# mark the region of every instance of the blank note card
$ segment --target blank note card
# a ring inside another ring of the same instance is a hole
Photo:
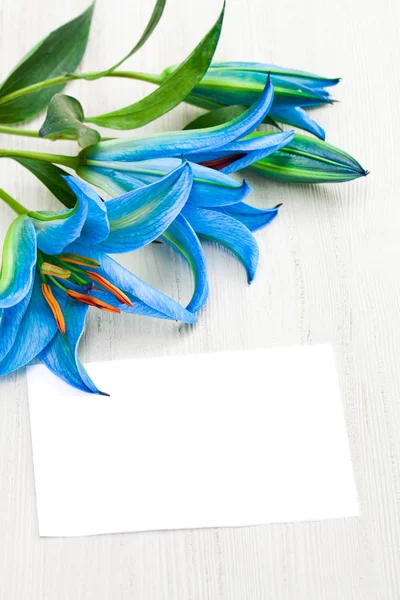
[[[28,367],[28,382],[39,529],[41,536],[70,536],[151,530],[247,525],[356,516],[358,507],[334,357],[329,346],[300,347],[203,354],[175,357],[150,358],[88,364],[88,370],[99,387],[111,394],[110,398],[80,393],[59,380],[41,365]]]

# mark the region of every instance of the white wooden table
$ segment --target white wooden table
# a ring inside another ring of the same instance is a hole
[[[25,371],[21,370],[0,382],[0,598],[6,600],[215,600],[388,600],[400,598],[400,299],[399,100],[400,96],[398,26],[400,11],[396,0],[307,1],[228,0],[225,25],[217,55],[218,59],[254,60],[277,63],[344,78],[335,93],[342,103],[319,111],[316,115],[327,131],[329,141],[352,153],[372,173],[368,178],[347,184],[317,187],[278,185],[250,174],[248,178],[255,189],[252,200],[259,207],[284,203],[278,220],[257,235],[261,251],[261,264],[255,283],[248,288],[242,267],[226,252],[211,246],[206,249],[210,273],[211,297],[195,329],[143,318],[117,317],[91,311],[82,354],[86,361],[260,346],[331,342],[337,354],[349,436],[361,506],[362,518],[305,524],[117,535],[70,539],[42,539],[38,538]],[[187,55],[215,19],[221,3],[214,0],[168,0],[165,16],[149,44],[126,65],[133,69],[157,72]],[[1,78],[48,31],[84,10],[88,1],[2,0],[0,8]],[[146,0],[98,0],[90,44],[83,66],[87,70],[106,68],[122,56],[138,37],[152,8]],[[123,259],[140,276],[182,302],[189,298],[191,285],[187,266],[172,252],[155,245]],[[131,103],[152,89],[148,84],[117,80],[73,84],[67,89],[82,100],[88,114],[96,114]],[[41,184],[11,161],[0,161],[1,186],[32,208],[57,206]],[[177,129],[200,111],[183,105],[146,130]],[[56,149],[50,142],[1,137],[1,147]],[[2,239],[12,217],[10,209],[0,206]],[[57,142],[72,151],[73,144]]]

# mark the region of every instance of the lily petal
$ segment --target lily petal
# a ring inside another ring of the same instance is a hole
[[[313,120],[305,110],[299,107],[287,107],[273,106],[269,114],[269,117],[278,122],[307,131],[325,141],[325,131],[317,122]]]
[[[31,288],[26,296],[17,304],[7,309],[3,309],[3,313],[0,320],[0,337],[1,341],[0,350],[0,362],[7,355],[14,343],[23,317],[31,298],[32,288]]]
[[[257,243],[254,237],[249,230],[240,222],[232,217],[213,210],[204,209],[188,206],[183,209],[183,214],[190,223],[196,233],[202,237],[216,242],[224,246],[236,255],[243,264],[246,270],[249,284],[253,281],[258,264],[259,256],[259,251]]]
[[[274,76],[283,77],[297,83],[303,84],[309,87],[314,87],[321,88],[333,86],[340,82],[340,78],[327,78],[309,72],[278,66],[278,65],[253,62],[213,62],[209,68],[209,72],[215,70],[222,70],[229,71],[234,70],[258,72],[271,75],[272,80]]]
[[[259,97],[266,83],[268,77],[266,73],[237,70],[223,70],[213,69],[208,71],[206,75],[192,91],[190,101],[197,105],[196,98],[224,105],[238,105],[251,106]],[[322,88],[311,88],[304,84],[296,82],[284,77],[271,76],[271,82],[274,88],[274,105],[308,106],[330,102],[329,93]]]
[[[131,294],[127,293],[128,296],[132,302],[134,306],[119,303],[115,296],[106,291],[96,291],[96,297],[110,305],[119,308],[120,311],[141,316],[171,320],[171,318],[164,313],[158,311],[143,302]]]
[[[192,175],[189,163],[185,162],[176,169],[154,183],[147,185],[106,202],[107,212],[110,222],[110,234],[108,238],[98,245],[99,250],[109,253],[125,252],[143,247],[160,236],[180,212],[187,200],[192,186]]]
[[[103,241],[108,237],[110,230],[106,207],[104,203],[95,191],[83,181],[71,176],[68,176],[64,179],[80,201],[87,204],[88,208],[86,218],[79,236],[81,241],[91,245]]]
[[[34,228],[30,220],[27,215],[22,215],[14,220],[8,231],[3,245],[2,262],[0,276],[0,308],[5,308],[13,306],[19,303],[28,293],[32,286],[36,261],[36,237]]]
[[[88,182],[98,187],[103,190],[111,196],[118,196],[147,184],[134,177],[134,175],[127,171],[114,170],[113,168],[105,168],[81,166],[77,170],[78,175]]]
[[[59,377],[74,387],[86,392],[102,394],[95,385],[79,360],[78,351],[79,344],[83,333],[88,306],[82,304],[69,299],[67,299],[63,312],[66,324],[66,333],[62,334],[59,330],[47,346],[40,352],[39,357],[42,362],[53,372]]]
[[[134,304],[136,298],[159,313],[163,314],[164,318],[191,323],[196,322],[196,318],[178,303],[161,292],[150,286],[110,257],[97,249],[96,247],[82,247],[77,243],[70,250],[78,254],[85,252],[85,255],[99,261],[102,266],[95,271],[104,276],[122,291],[127,294]],[[121,310],[125,310],[124,305],[120,304],[118,306]]]
[[[173,132],[128,140],[112,140],[91,146],[84,151],[84,158],[97,161],[136,161],[166,157],[181,156],[187,153],[217,148],[246,135],[261,123],[271,107],[274,95],[272,83],[268,80],[264,85],[253,105],[241,115],[227,123],[206,129]]]
[[[202,248],[197,236],[189,222],[180,214],[165,232],[162,237],[168,243],[176,249],[187,261],[192,271],[194,278],[194,292],[190,302],[186,308],[191,312],[196,313],[203,307],[208,297],[208,285],[205,258]]]
[[[83,227],[88,213],[88,201],[85,196],[81,196],[78,200],[74,208],[60,212],[47,212],[41,211],[29,214],[36,231],[37,243],[40,250],[47,254],[59,254],[67,246],[80,236]]]
[[[291,131],[282,133],[272,134],[270,136],[250,137],[227,144],[222,151],[215,151],[208,154],[198,154],[190,156],[191,160],[200,161],[206,161],[206,166],[209,161],[220,158],[228,157],[231,155],[233,160],[219,170],[223,173],[229,174],[246,167],[272,154],[288,144],[293,140],[294,132]]]
[[[259,209],[245,203],[241,202],[234,205],[226,207],[217,208],[218,212],[221,212],[238,220],[252,232],[259,230],[267,225],[277,216],[278,212],[279,206],[269,209]]]
[[[0,363],[0,375],[4,375],[13,371],[27,364],[43,350],[54,336],[57,330],[57,325],[52,312],[42,293],[40,277],[37,275],[33,284],[32,295],[28,306],[22,319],[14,342],[11,348],[5,357]],[[65,294],[59,294],[56,288],[54,292],[61,307],[65,304]]]
[[[177,158],[168,158],[145,161],[106,163],[101,167],[79,167],[79,175],[88,181],[110,193],[118,193],[125,192],[156,181],[181,165],[181,160]],[[200,206],[219,206],[236,203],[242,200],[250,194],[252,189],[245,180],[241,183],[225,174],[213,169],[190,162],[193,176],[193,183],[188,202]]]

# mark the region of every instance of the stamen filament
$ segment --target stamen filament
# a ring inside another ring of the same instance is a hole
[[[82,286],[88,284],[88,281],[84,279],[75,273],[73,272],[71,272],[71,278],[73,278],[77,284]]]
[[[53,283],[60,289],[65,292],[69,291],[67,289],[67,288],[62,285],[57,279],[52,276],[49,276],[49,278],[52,282]]]
[[[89,284],[87,280],[79,276],[77,273],[81,273],[86,275],[86,271],[82,269],[75,267],[73,267],[65,263],[64,262],[64,261],[54,257],[53,256],[53,260],[64,270],[69,272],[69,276],[79,285],[81,286]],[[65,267],[69,267],[66,270]]]

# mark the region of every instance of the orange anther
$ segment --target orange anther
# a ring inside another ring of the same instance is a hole
[[[42,282],[42,291],[43,295],[47,302],[54,316],[57,325],[60,332],[64,334],[66,331],[66,326],[64,316],[61,310],[60,306],[58,302],[54,296],[52,289],[48,284]]]
[[[93,268],[100,268],[100,263],[93,259],[83,256],[75,254],[67,253],[68,254],[63,254],[59,257],[63,262],[85,266]]]
[[[90,278],[98,283],[105,289],[114,295],[120,302],[129,306],[133,306],[132,302],[125,293],[123,293],[120,289],[110,282],[104,277],[97,273],[89,271],[87,271],[87,274]]]
[[[71,272],[56,265],[47,262],[43,262],[40,269],[42,274],[55,277],[64,279],[68,279],[71,275]]]
[[[80,293],[73,290],[67,290],[67,295],[72,298],[79,302],[86,304],[90,306],[93,306],[102,310],[115,313],[120,313],[120,309],[104,302],[96,297],[85,294]]]

